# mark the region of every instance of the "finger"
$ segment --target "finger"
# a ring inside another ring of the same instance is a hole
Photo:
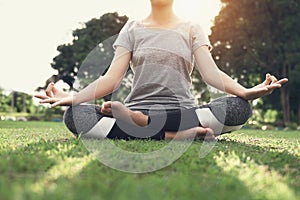
[[[60,101],[58,101],[52,104],[51,105],[52,108],[62,105],[62,102]]]
[[[53,94],[56,94],[58,91],[57,87],[56,89],[54,82],[53,84],[52,91]]]
[[[50,104],[54,103],[58,101],[56,98],[47,98],[49,99],[42,100],[39,102],[43,104],[46,103],[50,103]]]
[[[33,96],[36,98],[38,98],[44,100],[44,99],[48,99],[49,97],[44,95],[38,94]]]
[[[271,81],[271,85],[272,84],[278,81],[276,77],[272,75],[270,77]]]
[[[268,86],[267,85],[268,90],[272,90],[277,89],[282,87],[282,85],[280,84],[275,83],[273,84],[272,84]]]
[[[45,93],[46,91],[46,95],[50,97],[53,97],[53,93],[52,90],[53,92],[54,83],[50,83],[47,87]]]
[[[73,103],[68,101],[70,100],[66,99],[60,100],[57,99],[56,101],[51,104],[51,107],[64,106],[71,106],[72,104]]]
[[[280,85],[287,83],[288,81],[288,79],[287,78],[283,78],[283,79],[277,81],[276,84],[282,84]]]
[[[266,83],[268,85],[278,81],[276,77],[268,73],[266,75],[265,85]]]
[[[263,82],[265,85],[269,85],[270,84],[272,80],[271,81],[271,76],[268,72],[266,75],[265,81]]]

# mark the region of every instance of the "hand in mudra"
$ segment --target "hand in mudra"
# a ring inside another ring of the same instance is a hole
[[[249,100],[253,100],[272,93],[274,89],[277,89],[283,87],[281,86],[289,81],[287,80],[289,79],[285,78],[278,80],[275,76],[268,74],[266,74],[266,77],[264,82],[252,88],[246,89],[244,99]]]
[[[46,93],[45,95],[41,95],[41,94],[34,95],[35,97],[41,99],[40,102],[41,104],[48,103],[53,104],[51,105],[52,107],[59,106],[68,106],[72,105],[73,97],[69,94],[63,91],[56,88],[54,83],[50,83],[47,87],[45,93]]]

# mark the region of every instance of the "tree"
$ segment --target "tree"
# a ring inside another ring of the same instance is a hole
[[[33,113],[36,111],[36,107],[34,104],[32,96],[25,93],[14,91],[13,91],[6,97],[9,99],[9,103],[11,106],[11,112],[20,112],[29,113]]]
[[[214,46],[213,54],[217,63],[222,69],[236,78],[244,85],[250,87],[258,83],[264,79],[264,74],[269,72],[279,77],[288,77],[292,79],[295,77],[289,76],[292,72],[297,71],[296,67],[299,63],[300,47],[300,24],[299,1],[295,0],[221,0],[223,6],[219,14],[215,19],[215,24],[212,28],[212,33],[210,38]],[[283,119],[286,124],[290,121],[290,97],[294,98],[295,94],[290,92],[293,87],[299,87],[295,85],[290,84],[280,89],[280,95],[281,107],[283,111]]]
[[[291,72],[291,76],[290,74],[291,79],[291,83],[289,83],[295,87],[291,87],[291,89],[290,91],[292,95],[291,96],[291,109],[294,114],[294,117],[297,118],[298,118],[298,124],[300,127],[300,78],[299,80],[300,74],[300,64],[297,64],[294,69]]]
[[[6,112],[4,113],[11,112],[18,112],[35,113],[36,109],[37,109],[33,101],[32,95],[28,95],[28,94],[15,91],[10,92],[6,92],[2,89],[0,87],[0,112]]]
[[[9,112],[10,110],[10,100],[7,95],[6,95],[4,90],[1,87],[0,90],[0,112]]]
[[[74,87],[74,83],[78,75],[79,70],[82,76],[81,79],[87,79],[84,81],[89,82],[99,76],[99,67],[106,68],[113,56],[112,45],[115,38],[114,35],[118,34],[121,29],[128,19],[126,16],[120,16],[116,13],[106,13],[98,19],[95,18],[85,23],[81,29],[77,29],[73,31],[73,41],[69,44],[64,44],[57,47],[59,53],[53,60],[51,67],[58,71],[58,74],[51,77],[46,81],[46,85],[37,89],[38,90],[45,89],[50,82],[55,82],[62,80],[72,88]],[[84,71],[80,71],[81,67]]]

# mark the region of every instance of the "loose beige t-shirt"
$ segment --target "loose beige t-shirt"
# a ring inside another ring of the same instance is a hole
[[[211,47],[208,37],[203,31],[200,26],[191,22],[183,21],[176,26],[170,29],[150,28],[145,27],[140,21],[129,21],[124,26],[114,44],[114,48],[121,46],[127,48],[132,54],[130,65],[134,75],[131,90],[125,101],[125,105],[131,109],[149,109],[154,110],[187,109],[195,106],[195,99],[191,92],[192,81],[191,76],[194,64],[194,59],[193,52],[198,48],[205,45]]]

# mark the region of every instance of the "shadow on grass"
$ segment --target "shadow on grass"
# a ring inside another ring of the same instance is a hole
[[[266,171],[270,172],[272,169],[282,176],[288,178],[285,182],[292,191],[298,196],[300,196],[300,190],[299,192],[300,182],[300,176],[299,171],[300,161],[299,157],[293,155],[286,150],[281,149],[276,149],[276,147],[263,147],[260,145],[256,144],[254,139],[251,143],[240,142],[236,141],[227,141],[225,139],[219,141],[218,146],[226,147],[223,151],[227,156],[230,152],[234,152],[241,160],[245,161],[249,159],[253,160],[256,164],[267,167]],[[266,174],[265,178],[269,178],[267,176],[271,174]]]
[[[170,166],[161,170],[152,173],[142,174],[130,174],[117,171],[105,166],[97,160],[90,157],[87,151],[80,140],[71,139],[69,140],[60,140],[42,141],[24,146],[12,151],[4,151],[0,152],[1,161],[0,171],[2,175],[0,179],[0,199],[87,199],[194,199],[252,199],[252,196],[247,187],[236,177],[226,173],[221,168],[217,166],[211,154],[203,159],[198,159],[198,146],[194,145],[183,156]],[[143,148],[143,142],[130,141]],[[152,145],[157,143],[161,143],[156,141]]]
[[[45,141],[41,139],[37,142],[28,143],[20,144],[13,149],[15,150],[0,150],[0,199],[24,199],[27,195],[35,197],[34,192],[30,193],[32,184],[44,178],[52,168],[59,164],[59,161],[69,157],[85,155],[89,153],[79,146],[78,147],[79,141],[74,139],[69,140],[65,138],[58,138]],[[42,186],[47,188],[47,184]]]
[[[140,174],[131,174],[118,171],[109,168],[105,166],[97,160],[92,160],[79,171],[74,176],[70,177],[63,175],[57,178],[55,182],[60,183],[54,190],[44,190],[40,197],[50,199],[83,199],[87,198],[92,199],[181,199],[253,199],[249,189],[236,177],[223,171],[215,162],[212,155],[204,159],[194,159],[198,156],[197,151],[190,151],[170,166],[161,170],[152,173]],[[137,144],[142,146],[142,143]]]

